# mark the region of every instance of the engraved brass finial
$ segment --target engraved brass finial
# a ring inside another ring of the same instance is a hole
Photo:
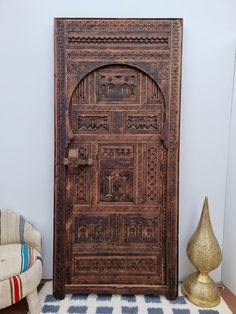
[[[196,229],[189,241],[187,247],[187,255],[192,264],[196,267],[197,271],[186,278],[183,283],[182,288],[183,294],[194,304],[205,307],[214,307],[220,303],[220,295],[217,286],[208,274],[211,271],[215,269],[220,265],[222,258],[221,250],[213,231],[209,213],[208,198],[205,197],[204,203],[200,220]]]

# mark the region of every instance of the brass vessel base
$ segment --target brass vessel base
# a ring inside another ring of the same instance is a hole
[[[183,294],[188,300],[196,305],[203,307],[213,307],[218,305],[221,301],[218,289],[216,283],[212,280],[208,274],[203,274],[199,272],[195,272],[187,277],[184,281],[181,288]]]

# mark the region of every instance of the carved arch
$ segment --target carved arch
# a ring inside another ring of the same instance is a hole
[[[129,106],[143,110],[147,109],[149,105],[159,109],[153,109],[162,117],[158,118],[157,116],[153,117],[150,116],[143,118],[141,114],[135,121],[127,121],[133,124],[142,123],[142,119],[146,119],[143,123],[147,123],[151,129],[157,129],[161,132],[160,125],[156,121],[160,119],[164,123],[166,119],[166,108],[164,96],[162,90],[154,80],[143,71],[136,67],[124,64],[112,64],[100,67],[98,67],[91,71],[80,80],[75,86],[71,94],[69,106],[69,120],[70,130],[76,131],[77,127],[77,123],[73,116],[75,114],[78,116],[80,109],[87,110],[99,110],[103,105],[103,110],[115,110],[117,106]],[[107,117],[99,117],[99,121],[91,122],[92,117],[89,117],[89,123],[96,123],[95,127],[98,128],[98,123],[101,131],[107,132]]]
[[[156,64],[158,66],[154,68],[149,66],[146,62],[139,63],[135,62],[131,63],[132,62],[122,62],[124,63],[116,62],[101,62],[103,61],[97,62],[87,62],[85,67],[83,64],[78,65],[75,61],[69,61],[67,65],[68,80],[67,89],[67,95],[70,95],[68,99],[68,105],[70,104],[71,98],[77,86],[90,74],[102,68],[113,66],[129,67],[140,71],[155,82],[160,89],[165,100],[165,104],[169,103],[168,102],[168,86],[169,70],[169,65],[165,62]]]

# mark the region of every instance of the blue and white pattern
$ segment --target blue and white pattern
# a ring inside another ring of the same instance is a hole
[[[206,309],[195,306],[185,299],[180,292],[179,297],[172,301],[167,300],[164,296],[142,295],[122,295],[100,294],[99,295],[93,294],[82,294],[66,295],[65,300],[58,300],[51,294],[52,288],[51,282],[45,285],[41,291],[41,297],[43,304],[41,313],[49,314],[53,313],[60,314],[135,314],[230,314],[232,313],[227,306],[224,300],[216,307],[212,309]]]

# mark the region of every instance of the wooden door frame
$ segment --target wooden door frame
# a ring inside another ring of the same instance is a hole
[[[54,269],[53,274],[54,278],[53,291],[57,298],[64,298],[66,292],[65,287],[66,280],[65,257],[65,230],[71,226],[65,226],[65,215],[67,214],[66,193],[65,189],[66,169],[63,163],[65,156],[66,145],[70,135],[66,132],[65,113],[68,109],[69,101],[66,90],[66,68],[74,66],[66,62],[66,42],[68,39],[67,33],[68,29],[75,30],[77,21],[84,23],[94,23],[98,28],[108,21],[109,25],[117,24],[131,26],[138,22],[144,29],[149,27],[149,25],[170,25],[171,30],[170,43],[171,48],[169,60],[170,67],[169,90],[165,92],[169,97],[168,103],[167,120],[162,137],[163,142],[167,150],[167,206],[166,210],[167,222],[166,261],[166,289],[157,290],[157,293],[165,293],[169,299],[173,299],[177,296],[178,286],[178,218],[179,145],[180,105],[181,71],[182,39],[182,19],[71,19],[57,18],[55,21],[55,169],[54,206]],[[87,62],[86,67],[81,67],[78,72],[76,84],[87,74],[98,67],[111,64],[123,64],[135,67],[146,73],[160,86],[161,82],[158,71],[154,67],[155,61],[149,62],[143,60],[130,62],[99,61]],[[131,51],[134,55],[136,51]],[[159,69],[161,72],[165,69]]]

